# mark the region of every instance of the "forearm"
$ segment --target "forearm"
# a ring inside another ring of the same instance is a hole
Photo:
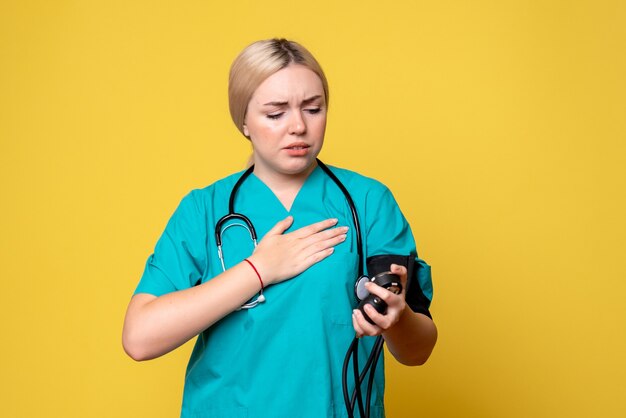
[[[158,297],[146,294],[137,294],[132,299],[127,312],[123,332],[123,345],[127,353],[135,360],[145,360],[158,357],[180,346],[219,320],[240,307],[260,290],[260,282],[253,269],[244,261],[207,282],[197,286]]]
[[[383,332],[384,339],[390,352],[400,363],[413,366],[424,364],[429,357],[435,345],[437,338],[437,329],[433,321],[425,315],[413,312],[407,304],[397,323],[387,330]]]

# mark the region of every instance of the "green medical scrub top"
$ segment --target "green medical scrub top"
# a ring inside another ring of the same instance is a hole
[[[253,173],[241,186],[236,196],[235,211],[250,217],[260,239],[279,221],[291,214],[295,220],[289,231],[329,218],[339,218],[338,226],[350,226],[346,241],[336,246],[333,254],[292,279],[267,287],[264,293],[267,301],[252,309],[235,311],[201,333],[198,337],[187,368],[181,416],[199,418],[346,417],[342,391],[342,364],[347,349],[354,336],[351,315],[357,304],[354,294],[358,257],[351,211],[339,187],[317,166],[305,182],[288,212],[266,185]],[[214,236],[215,223],[228,212],[229,195],[242,172],[225,178],[203,189],[194,190],[184,198],[170,220],[147,263],[136,293],[147,293],[157,296],[184,289],[209,280],[222,272]],[[389,190],[377,181],[347,170],[331,167],[353,198],[363,233],[365,257],[384,254],[414,255],[418,263],[409,286],[421,290],[422,308],[426,314],[433,294],[429,266],[417,257],[414,240],[409,226]],[[225,230],[222,240],[226,268],[234,266],[252,253],[253,245],[248,232],[239,226]],[[371,417],[384,417],[384,366],[381,358],[376,373],[371,405]],[[359,357],[363,365],[374,343],[374,337],[361,338]],[[415,303],[408,303],[415,310]]]

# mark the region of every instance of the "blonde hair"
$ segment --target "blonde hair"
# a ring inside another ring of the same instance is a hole
[[[245,136],[243,128],[248,104],[259,85],[266,79],[273,74],[293,63],[304,66],[316,73],[321,80],[327,106],[329,101],[328,84],[322,68],[310,52],[298,43],[284,39],[276,38],[254,42],[244,49],[235,59],[230,69],[228,93],[230,114],[238,130]]]

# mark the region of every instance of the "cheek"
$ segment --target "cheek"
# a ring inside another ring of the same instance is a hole
[[[251,138],[267,139],[271,138],[276,135],[275,132],[277,131],[276,127],[269,125],[271,124],[261,122],[257,122],[249,125],[248,126]]]
[[[326,118],[315,119],[309,126],[309,128],[316,136],[320,136],[323,137],[325,131],[326,125]]]

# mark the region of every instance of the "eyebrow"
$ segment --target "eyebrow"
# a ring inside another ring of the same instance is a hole
[[[316,95],[309,98],[303,100],[302,104],[306,106],[319,99],[321,99],[322,95]],[[278,106],[276,107],[284,106],[288,104],[288,102],[284,101],[274,101],[263,104],[263,106]]]

